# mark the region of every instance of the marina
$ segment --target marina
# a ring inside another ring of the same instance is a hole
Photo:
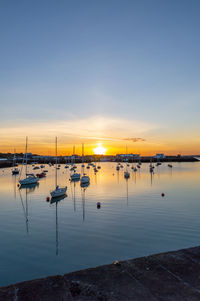
[[[24,186],[18,186],[19,175],[12,175],[12,167],[0,169],[0,238],[2,243],[0,250],[1,265],[0,276],[0,285],[4,286],[12,283],[58,274],[62,274],[110,263],[116,260],[124,260],[198,245],[200,224],[199,215],[200,205],[199,198],[200,162],[174,163],[172,169],[166,162],[160,165],[152,164],[154,171],[150,172],[150,163],[142,163],[135,172],[131,164],[120,162],[120,168],[116,170],[118,163],[114,162],[101,162],[98,166],[94,164],[90,165],[90,169],[81,166],[82,163],[76,163],[76,172],[83,175],[83,168],[91,180],[87,183],[81,183],[80,179],[72,182],[70,168],[65,168],[67,164],[60,164],[58,171],[55,165],[44,164],[42,169],[39,164],[27,164],[27,174],[39,173],[45,170],[46,176],[39,179],[38,183]],[[51,200],[51,193],[55,188],[55,171],[57,171],[58,182],[61,187],[67,187],[66,195]],[[124,170],[130,173],[129,178],[124,177]],[[25,167],[21,177],[25,177]],[[21,164],[17,167],[21,170]]]

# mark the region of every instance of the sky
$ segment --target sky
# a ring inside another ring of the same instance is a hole
[[[78,0],[0,0],[0,152],[24,151],[25,143],[25,136],[29,136],[29,151],[34,153],[49,154],[53,155],[55,136],[58,136],[58,147],[60,154],[71,154],[75,144],[77,153],[81,153],[81,143],[85,143],[85,153],[90,154],[99,142],[107,149],[107,154],[124,153],[127,145],[128,151],[148,155],[163,152],[167,154],[200,154],[200,124],[199,120],[200,102],[200,0]]]

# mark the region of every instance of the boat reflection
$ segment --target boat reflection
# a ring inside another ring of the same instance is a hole
[[[25,220],[26,229],[26,233],[29,234],[29,226],[28,221],[29,223],[28,212],[28,202],[27,197],[29,192],[27,187],[26,185],[25,196],[25,205],[24,203],[21,191],[20,190],[19,188],[19,193],[22,206],[24,216]]]
[[[83,216],[83,223],[85,219],[85,194],[87,187],[91,184],[89,183],[81,183],[80,185],[81,187],[82,201]]]
[[[76,182],[79,182],[77,181],[72,181],[70,182],[71,190],[72,199],[74,206],[74,211],[76,211],[76,188],[75,190],[76,186]]]
[[[128,196],[128,179],[126,177],[125,181],[126,179],[126,195],[127,207],[128,205],[128,199],[129,201]]]
[[[58,231],[58,213],[57,206],[59,202],[67,197],[66,193],[65,195],[64,195],[57,197],[51,198],[50,203],[51,205],[55,204],[56,206],[56,256],[58,256],[59,246]]]

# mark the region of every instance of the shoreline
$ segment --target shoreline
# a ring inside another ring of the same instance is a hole
[[[59,275],[28,281],[12,284],[8,286],[0,287],[0,301],[8,301],[12,300],[23,301],[68,301],[95,300],[106,301],[127,300],[147,301],[170,300],[195,301],[200,300],[200,279],[199,275],[200,253],[200,246],[190,248],[167,252],[134,259],[127,260],[105,265],[74,272],[63,275]]]
[[[116,163],[130,163],[128,164],[134,163],[138,163],[139,161],[142,163],[155,163],[159,162],[164,163],[170,163],[193,162],[200,162],[200,160],[197,159],[193,157],[184,157],[180,158],[174,157],[168,157],[168,158],[157,161],[159,160],[152,158],[141,158],[140,160],[136,159],[132,161],[133,160],[126,161],[128,162],[118,160],[114,161],[96,161],[93,163],[103,163],[107,162]],[[3,168],[8,168],[13,166],[13,162],[11,161],[7,161],[9,162],[0,162],[0,169]],[[40,160],[36,163],[39,164],[45,164],[54,163],[54,160],[50,160],[48,161],[44,160]],[[61,164],[71,164],[71,162],[66,162],[62,161],[58,163]],[[31,165],[36,162],[33,162],[29,161],[27,165]],[[76,164],[82,163],[81,159],[80,161],[75,161]],[[84,163],[91,163],[91,161],[87,160],[85,160]],[[17,162],[20,164],[21,164],[21,162]]]

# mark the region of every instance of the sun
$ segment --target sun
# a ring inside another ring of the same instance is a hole
[[[98,143],[98,146],[93,150],[96,155],[104,155],[106,153],[106,149],[103,147],[101,143]]]

